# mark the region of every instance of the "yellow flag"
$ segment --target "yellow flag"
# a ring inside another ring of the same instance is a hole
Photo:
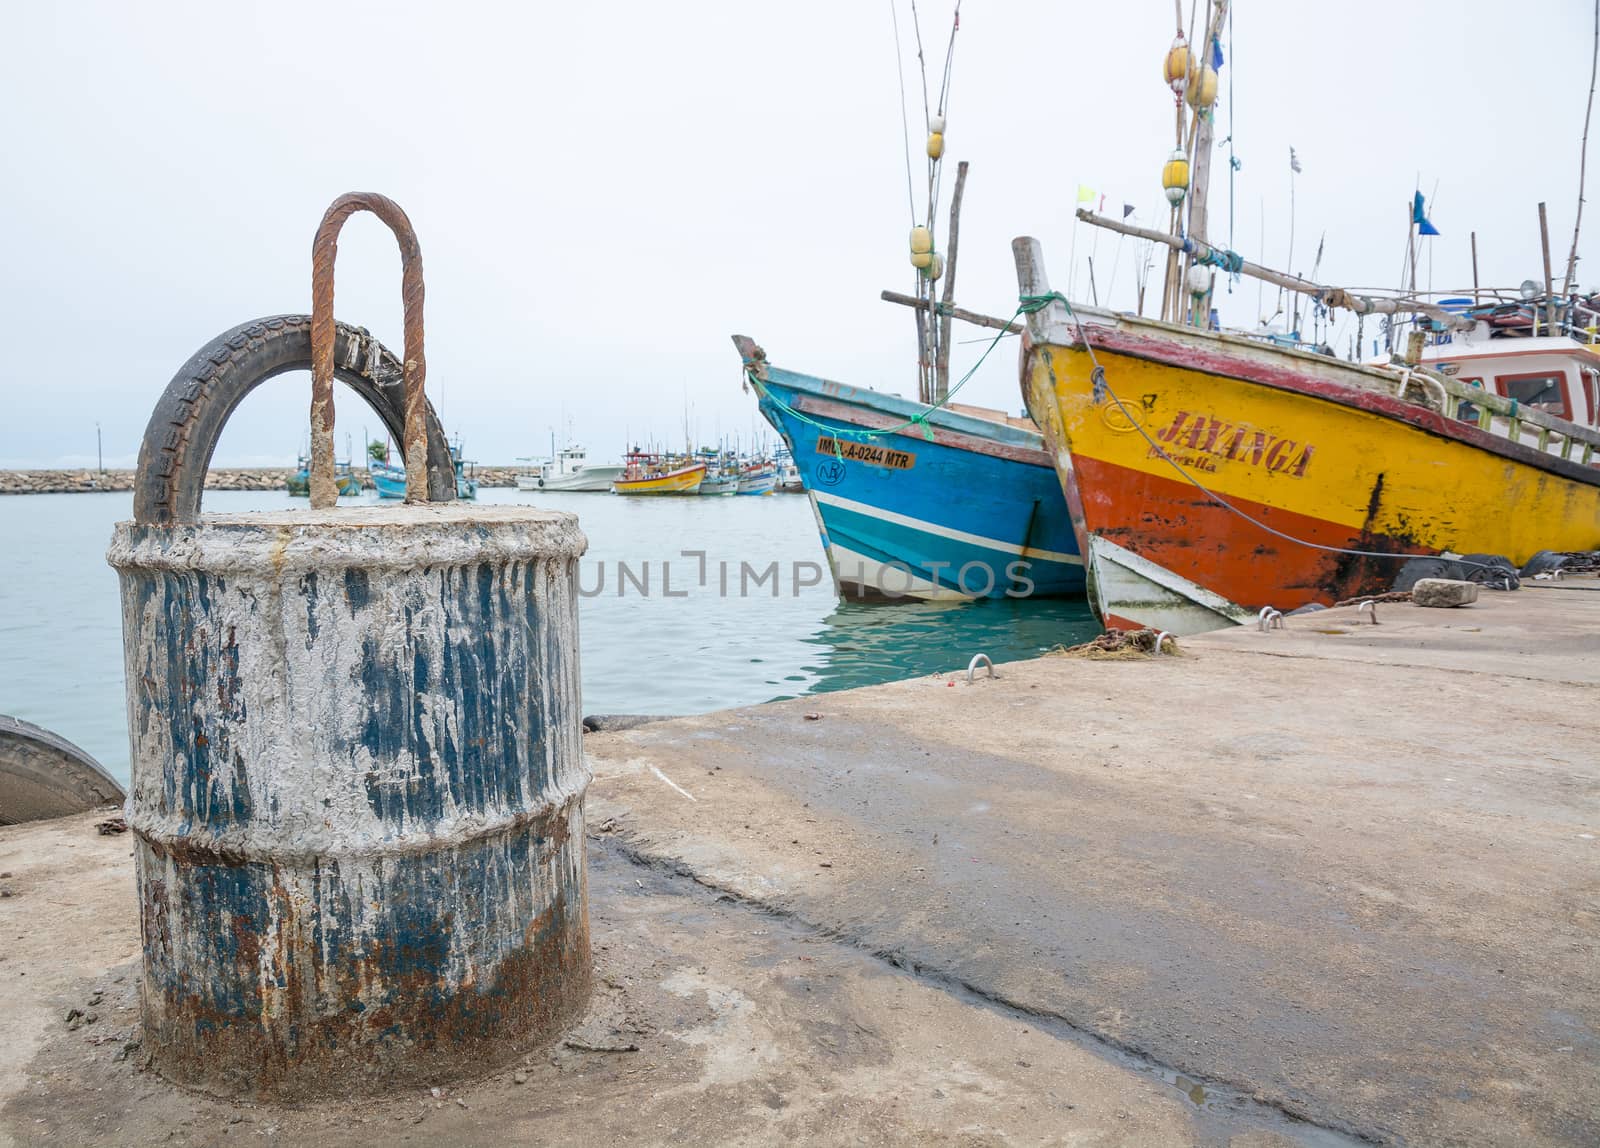
[[[1092,188],[1079,184],[1077,191],[1077,202],[1081,204],[1094,202],[1097,197],[1096,193]]]

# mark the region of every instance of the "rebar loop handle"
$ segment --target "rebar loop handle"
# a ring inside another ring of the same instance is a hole
[[[376,193],[347,193],[334,201],[325,214],[314,237],[312,257],[312,371],[310,497],[313,508],[322,509],[336,506],[333,384],[335,339],[334,302],[334,270],[339,232],[347,219],[358,211],[371,211],[391,229],[398,243],[402,261],[404,428],[402,448],[406,474],[406,504],[424,502],[428,499],[424,332],[424,285],[420,245],[407,215],[393,200]]]

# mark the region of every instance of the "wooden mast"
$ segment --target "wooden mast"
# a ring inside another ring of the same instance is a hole
[[[1196,108],[1196,124],[1193,136],[1193,152],[1188,234],[1204,242],[1207,234],[1209,181],[1215,122],[1214,103],[1208,108]],[[1219,35],[1226,19],[1229,0],[1213,0],[1213,8],[1208,21],[1204,38],[1198,46],[1198,56],[1191,54],[1191,77],[1198,77],[1208,65],[1213,38]],[[1191,301],[1199,315],[1189,314],[1195,325],[1204,326],[1208,315],[1211,292],[1207,291],[1203,298]],[[1193,265],[1192,257],[1185,262],[1183,281],[1179,285],[1179,314],[1185,313],[1182,301],[1188,294],[1188,274]],[[1196,46],[1191,46],[1191,53],[1196,52]]]
[[[963,160],[958,164],[957,177],[952,196],[946,260],[943,271],[942,314],[939,320],[939,328],[933,402],[943,402],[948,395],[949,385],[949,348],[952,320],[950,309],[953,303],[959,229],[959,217],[969,162]]]

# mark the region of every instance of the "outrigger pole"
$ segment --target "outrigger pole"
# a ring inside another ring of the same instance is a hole
[[[1235,253],[1216,248],[1192,236],[1181,237],[1109,219],[1080,208],[1076,214],[1084,222],[1129,236],[1166,244],[1177,252],[1189,255],[1192,260],[1249,276],[1315,298],[1329,308],[1345,309],[1360,315],[1419,313],[1457,330],[1468,330],[1474,326],[1474,321],[1464,316],[1451,313],[1434,304],[1384,297],[1356,294],[1341,288],[1324,286],[1296,276],[1272,270],[1244,260]]]

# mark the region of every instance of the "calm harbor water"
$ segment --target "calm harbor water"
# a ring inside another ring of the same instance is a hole
[[[581,567],[581,653],[584,713],[694,713],[962,668],[980,650],[998,662],[1034,656],[1058,644],[1085,640],[1099,631],[1082,600],[995,601],[949,606],[839,602],[831,590],[808,501],[804,497],[633,499],[601,494],[528,494],[492,488],[479,501],[528,503],[576,512],[591,545]],[[125,782],[128,770],[120,622],[116,577],[103,559],[114,523],[131,515],[129,493],[0,497],[0,712],[38,723],[77,743]],[[277,493],[209,492],[204,507],[219,511],[280,509],[308,503]]]

